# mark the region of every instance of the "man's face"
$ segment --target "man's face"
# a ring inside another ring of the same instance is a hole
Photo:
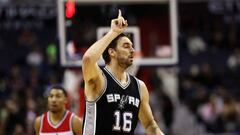
[[[115,57],[119,65],[125,68],[126,68],[132,65],[134,56],[135,49],[134,51],[133,45],[129,38],[125,37],[120,37],[122,38],[119,38],[116,49],[115,48],[116,56],[117,57]]]
[[[64,109],[65,107],[65,105],[67,101],[67,99],[62,90],[56,89],[52,89],[50,92],[49,96],[48,97],[48,103],[49,111],[50,111],[54,113],[58,112]]]

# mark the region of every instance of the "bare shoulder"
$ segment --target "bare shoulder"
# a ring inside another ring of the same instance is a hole
[[[146,91],[147,90],[147,86],[146,86],[145,82],[139,79],[136,80],[138,81],[140,88],[142,94],[142,91]]]
[[[149,95],[147,87],[144,81],[143,81],[139,79],[137,79],[139,83],[139,87],[140,91],[141,100],[145,100],[146,97],[147,99]]]
[[[74,115],[73,118],[73,125],[72,125],[74,133],[77,135],[82,135],[82,119],[76,115]]]
[[[41,116],[38,116],[35,120],[35,125],[39,125],[40,127],[41,120]]]
[[[35,120],[34,126],[35,130],[35,133],[38,134],[40,129],[41,120],[41,116],[38,116]]]
[[[82,119],[76,115],[74,115],[73,118],[73,123],[76,124],[82,124]]]
[[[144,87],[146,87],[146,85],[142,80],[138,79],[137,79],[139,82],[141,88]]]

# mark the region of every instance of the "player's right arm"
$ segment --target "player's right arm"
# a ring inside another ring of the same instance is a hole
[[[104,83],[104,78],[103,78],[101,70],[97,64],[98,59],[100,58],[104,51],[114,38],[115,38],[124,31],[127,27],[127,23],[124,19],[121,14],[121,11],[119,11],[119,14],[117,19],[113,19],[111,23],[111,30],[104,36],[99,40],[94,43],[85,53],[83,56],[82,61],[83,62],[82,65],[83,76],[85,84],[85,94],[87,98],[87,100],[92,101],[96,99],[100,94],[102,89],[103,89]]]
[[[72,126],[74,134],[77,135],[82,135],[82,121],[83,123],[82,119],[80,119],[76,114],[73,118],[73,126],[72,124],[73,128]]]
[[[36,118],[35,121],[34,125],[35,131],[35,135],[39,135],[40,126],[41,120],[41,116],[40,116]]]

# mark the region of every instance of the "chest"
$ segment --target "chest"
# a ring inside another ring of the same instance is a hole
[[[40,135],[74,135],[73,130],[72,132],[72,127],[71,123],[73,115],[71,113],[67,112],[61,120],[56,125],[52,124],[51,119],[50,121],[49,113],[46,113],[46,114],[42,116],[41,122]]]

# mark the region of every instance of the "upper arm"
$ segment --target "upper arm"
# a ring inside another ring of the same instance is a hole
[[[92,101],[96,99],[100,94],[102,89],[103,89],[104,85],[104,78],[102,74],[102,71],[99,66],[95,63],[90,60],[92,59],[87,57],[89,56],[84,56],[83,61],[82,69],[84,82],[85,84],[85,94],[87,98],[87,100],[92,100]]]
[[[40,116],[36,118],[35,121],[34,126],[35,130],[35,134],[38,135],[39,135],[40,126],[41,122],[41,116]]]
[[[144,82],[140,81],[140,85],[141,99],[141,103],[139,113],[139,119],[142,125],[145,129],[150,125],[155,122],[153,116],[149,103],[149,95],[146,85],[145,86]]]
[[[83,57],[82,70],[85,83],[86,82],[91,82],[89,81],[94,80],[100,76],[101,76],[101,70],[97,64],[97,63],[91,60],[90,56],[86,56],[86,53]]]
[[[73,126],[72,124],[73,131],[75,135],[82,135],[82,118],[81,120],[78,116],[74,115],[73,120]]]

